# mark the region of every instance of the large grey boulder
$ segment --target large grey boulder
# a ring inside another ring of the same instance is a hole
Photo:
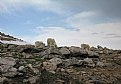
[[[1,64],[0,68],[0,72],[1,72],[3,76],[8,77],[13,77],[18,74],[17,69],[13,67],[16,63],[15,59],[10,57],[6,57],[8,58],[0,58],[0,66]]]
[[[73,46],[69,47],[69,49],[72,55],[74,56],[78,56],[87,54],[87,51],[83,50],[79,47],[78,47]]]
[[[67,47],[63,47],[59,49],[59,52],[63,55],[69,55],[70,53],[69,49],[65,48]]]
[[[59,49],[55,48],[49,48],[45,50],[46,51],[41,52],[41,55],[46,55],[55,54],[53,55],[57,54],[55,55],[60,55]]]
[[[62,63],[62,59],[58,58],[53,58],[49,60],[50,62],[56,65],[61,64]]]
[[[0,65],[3,65],[14,66],[16,63],[15,59],[11,57],[8,57],[4,58],[0,58]]]
[[[67,68],[67,66],[76,65],[82,65],[82,61],[77,59],[74,57],[73,58],[64,60],[63,63]]]

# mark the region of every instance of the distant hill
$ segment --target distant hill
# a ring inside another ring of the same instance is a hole
[[[29,44],[27,42],[22,40],[9,35],[5,34],[1,32],[0,33],[0,43],[11,44],[24,45]]]

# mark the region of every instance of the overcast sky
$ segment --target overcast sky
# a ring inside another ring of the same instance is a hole
[[[33,43],[37,40],[46,42],[46,39],[50,37],[55,39],[58,45],[61,46],[68,45],[66,46],[74,45],[79,46],[83,43],[87,43],[93,46],[102,45],[100,46],[116,49],[121,49],[121,0],[0,0],[0,31],[20,38],[25,40],[31,43]]]

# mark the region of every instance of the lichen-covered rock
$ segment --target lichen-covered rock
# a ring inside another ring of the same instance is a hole
[[[49,47],[56,48],[57,46],[57,45],[54,39],[50,38],[48,38],[47,41],[47,46]]]
[[[88,51],[90,50],[90,48],[89,44],[81,44],[81,48]]]
[[[44,48],[45,46],[45,44],[41,41],[36,41],[35,44],[35,48]]]

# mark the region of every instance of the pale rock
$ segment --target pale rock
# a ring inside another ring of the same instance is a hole
[[[0,64],[3,65],[7,65],[14,66],[16,63],[15,59],[11,57],[7,57],[5,58],[0,58]]]
[[[48,61],[49,62],[43,62],[43,67],[48,71],[52,71],[56,70],[57,66],[54,64]]]
[[[97,62],[96,66],[103,67],[106,65],[102,62]]]
[[[50,62],[56,65],[61,64],[62,63],[62,59],[58,58],[53,58],[49,60]]]
[[[90,58],[85,58],[83,61],[88,65],[86,66],[92,67],[96,66],[95,65],[92,59]]]
[[[24,66],[20,66],[18,69],[20,71],[22,71],[26,68]]]
[[[60,49],[59,52],[63,55],[69,55],[70,53],[69,49],[68,49],[64,47]]]

